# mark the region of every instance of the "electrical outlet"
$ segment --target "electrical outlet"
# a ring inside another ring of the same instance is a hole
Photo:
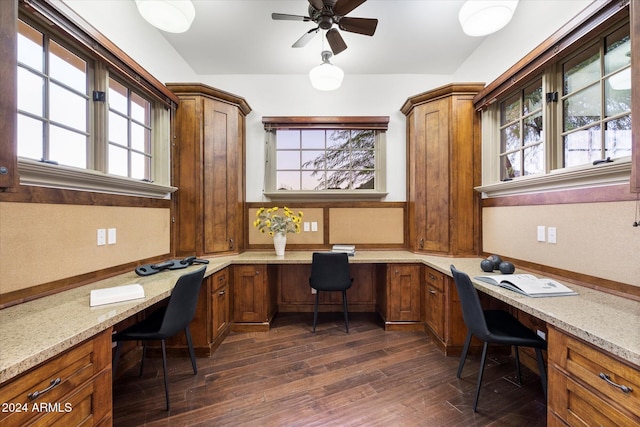
[[[105,245],[106,243],[106,230],[104,229],[97,229],[97,245],[100,246]]]
[[[308,232],[310,231],[310,223],[308,222],[304,222],[303,225],[303,231]]]
[[[311,231],[313,232],[317,232],[318,230],[318,223],[314,221],[315,222],[311,222]]]
[[[548,233],[547,238],[548,242],[552,244],[556,244],[557,240],[557,232],[556,227],[548,227],[547,232]]]
[[[545,226],[540,225],[538,226],[537,227],[537,241],[540,242],[545,242],[546,240],[546,233]]]

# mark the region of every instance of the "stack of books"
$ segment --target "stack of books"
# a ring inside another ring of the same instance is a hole
[[[350,256],[354,256],[355,254],[355,246],[353,245],[333,245],[332,250],[332,252],[346,253]]]

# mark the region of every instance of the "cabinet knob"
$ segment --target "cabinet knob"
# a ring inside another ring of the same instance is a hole
[[[219,291],[218,295],[221,296],[225,295],[226,292],[224,290],[220,290],[222,291]]]
[[[436,293],[437,292],[433,289],[430,289],[429,292],[430,294],[435,295]]]
[[[255,273],[257,275],[261,274],[260,273],[259,270],[256,270]]]
[[[419,242],[419,246],[420,248],[424,248],[424,238],[420,238]]]
[[[234,240],[235,239],[231,238],[229,240],[229,249],[234,249]]]

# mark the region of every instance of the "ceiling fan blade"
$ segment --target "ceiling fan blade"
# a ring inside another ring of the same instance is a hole
[[[359,6],[367,0],[338,0],[336,4],[334,5],[333,10],[336,16],[344,16]]]
[[[337,55],[343,51],[347,48],[347,46],[339,32],[336,28],[331,28],[333,29],[328,30],[326,36],[329,44],[334,55]]]
[[[286,14],[278,13],[272,13],[272,19],[275,20],[285,20],[302,21],[307,22],[312,20],[310,19],[312,18],[303,16]]]
[[[294,48],[304,47],[315,35],[319,30],[319,27],[310,30],[298,39],[292,46]]]
[[[308,0],[310,4],[314,9],[319,11],[323,9],[324,3],[323,5],[323,0]]]
[[[378,23],[377,19],[362,18],[358,18],[342,17],[338,22],[340,29],[347,31],[370,36],[374,35]]]

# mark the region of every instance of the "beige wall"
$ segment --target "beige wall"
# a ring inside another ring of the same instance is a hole
[[[0,293],[5,293],[41,284],[170,253],[170,210],[157,208],[107,207],[28,203],[4,203],[0,204]],[[97,228],[116,228],[116,244],[97,247]]]
[[[635,202],[609,202],[604,203],[569,204],[537,206],[495,207],[483,209],[483,248],[485,252],[498,254],[506,259],[514,258],[629,284],[640,287],[640,228],[631,226],[635,220]],[[536,235],[537,225],[557,227],[557,243],[537,242]]]

